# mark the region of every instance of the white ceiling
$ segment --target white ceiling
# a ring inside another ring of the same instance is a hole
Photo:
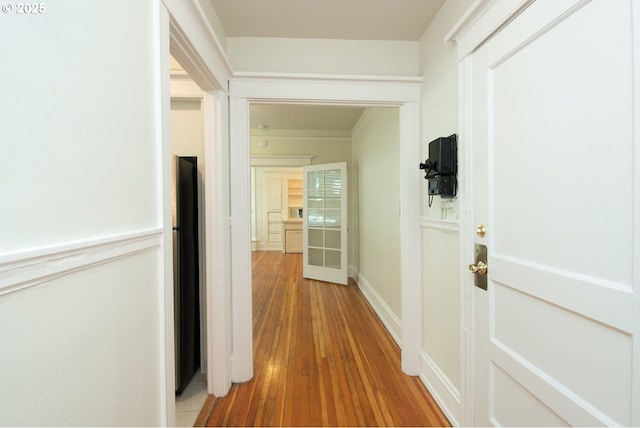
[[[356,107],[278,104],[274,105],[266,104],[253,104],[250,108],[250,127],[254,130],[266,125],[268,129],[320,130],[332,131],[351,131],[363,112],[365,108]]]
[[[418,41],[445,0],[210,0],[228,37],[261,37],[306,38],[360,40],[391,40]],[[255,129],[260,125],[266,125],[270,129],[327,130],[351,131],[364,110],[363,108],[298,105],[252,105],[251,110],[251,128]]]
[[[445,0],[209,0],[214,7],[228,37],[263,37],[308,38],[363,40],[400,40],[415,41],[419,39]]]

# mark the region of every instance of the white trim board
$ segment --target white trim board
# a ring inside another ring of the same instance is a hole
[[[355,276],[351,276],[355,279],[358,286],[363,295],[371,306],[396,343],[401,347],[402,328],[401,321],[391,309],[367,279],[362,275],[354,271]]]
[[[310,79],[304,75],[288,75],[288,77],[239,77],[235,76],[230,82],[230,96],[234,98],[244,98],[252,102],[323,105],[378,106],[397,106],[409,102],[420,103],[420,81],[412,77],[398,77],[391,81],[380,80],[364,77],[360,79],[356,76],[317,76]]]
[[[419,83],[423,81],[423,76],[398,76],[364,75],[334,74],[295,73],[271,72],[253,72],[239,71],[234,73],[234,77],[241,78],[261,78],[280,79],[287,80],[291,79],[302,80],[333,80],[352,81],[389,82],[414,82]]]
[[[419,223],[422,228],[429,229],[435,229],[453,232],[458,232],[460,229],[460,222],[456,220],[434,219],[432,218],[422,217],[419,219]]]
[[[426,387],[450,422],[454,426],[461,426],[460,422],[454,415],[461,415],[461,407],[462,405],[460,392],[438,366],[429,356],[425,351],[421,355],[421,370],[420,379]]]
[[[204,91],[203,105],[205,162],[205,246],[206,260],[205,265],[206,273],[205,286],[207,338],[207,383],[208,393],[220,397],[226,395],[231,386],[231,294],[230,247],[228,165],[229,152],[228,141],[228,98],[223,90]]]
[[[163,234],[163,229],[155,229],[147,232],[117,235],[110,237],[83,241],[16,253],[9,256],[0,256],[0,296],[37,285],[82,270],[111,262],[115,260],[159,248],[162,244]]]

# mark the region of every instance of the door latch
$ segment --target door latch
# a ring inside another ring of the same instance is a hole
[[[487,274],[488,270],[487,261],[487,247],[484,245],[475,243],[475,259],[474,263],[468,266],[470,272],[474,274],[474,282],[475,286],[484,290],[487,290]]]

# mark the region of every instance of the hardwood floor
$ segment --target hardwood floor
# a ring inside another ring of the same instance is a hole
[[[419,379],[405,375],[400,371],[400,352],[397,346],[353,282],[346,286],[302,279],[302,254],[283,254],[279,252],[253,252],[254,378],[249,382],[233,385],[227,396],[220,398],[210,396],[206,404],[199,420],[209,426],[449,426],[448,422]]]

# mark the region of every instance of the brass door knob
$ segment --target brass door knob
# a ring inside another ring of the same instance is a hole
[[[481,261],[478,261],[477,264],[470,264],[468,267],[470,272],[474,273],[475,274],[476,273],[483,276],[487,274],[488,267],[487,264]]]

